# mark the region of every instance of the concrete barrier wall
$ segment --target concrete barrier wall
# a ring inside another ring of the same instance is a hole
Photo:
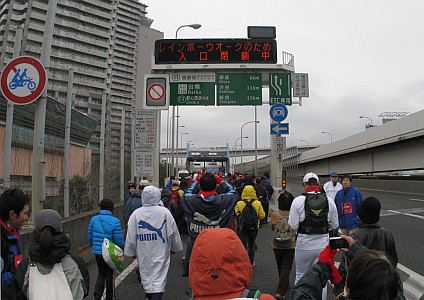
[[[353,185],[359,188],[376,190],[392,192],[409,193],[415,194],[424,195],[424,181],[397,180],[381,180],[359,179],[353,179]]]
[[[70,240],[71,244],[71,251],[78,254],[82,256],[87,263],[91,261],[94,257],[91,254],[91,248],[89,243],[87,234],[88,226],[92,217],[98,213],[98,210],[93,210],[88,212],[67,218],[63,218],[62,224],[64,232]],[[29,247],[33,239],[33,233],[34,227],[30,225],[29,227],[24,227],[22,235],[23,252],[25,258],[28,254]],[[114,215],[121,220],[122,228],[124,228],[123,223],[122,211],[123,209],[123,204],[115,204],[115,208]]]
[[[358,188],[391,192],[395,192],[415,194],[424,196],[424,181],[400,180],[392,180],[370,179],[361,179],[353,178],[353,186]],[[288,181],[293,184],[301,184],[302,178],[290,178]],[[324,180],[320,178],[320,181],[326,182],[327,179]]]

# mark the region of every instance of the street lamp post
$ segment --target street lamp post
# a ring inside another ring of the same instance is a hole
[[[179,150],[179,139],[178,141],[179,128],[185,128],[185,125],[178,125],[179,122],[178,121],[180,116],[178,115],[175,117],[177,118],[176,133],[176,161],[175,161],[177,172],[178,174],[178,166]]]
[[[332,143],[332,134],[331,133],[326,131],[322,131],[322,134],[329,134],[330,136],[330,140]]]
[[[234,162],[235,160],[234,166],[235,166],[237,161],[236,160],[236,150],[237,142],[238,140],[242,140],[244,138],[249,138],[246,136],[244,137],[240,137],[236,139],[235,138],[234,147]],[[235,172],[235,167],[234,169],[234,174]]]
[[[173,104],[172,111],[172,161],[172,165],[174,168],[175,160],[174,162],[175,149],[174,145],[175,147],[174,141],[176,135],[177,143],[178,144],[178,118],[177,121],[177,127],[175,127],[175,117],[179,115],[179,111],[177,106],[177,113],[176,112],[176,106],[174,105]],[[192,28],[196,30],[200,28],[201,28],[201,24],[195,23],[193,24],[188,24],[182,25],[178,27],[175,33],[175,39],[179,38],[178,37],[178,33],[181,28],[188,27]],[[174,169],[171,173],[176,176]],[[177,147],[177,152],[178,150],[178,146]],[[178,162],[178,158],[177,156],[177,160]],[[178,157],[178,152],[177,155]]]
[[[197,23],[193,23],[195,24],[190,24],[182,25],[179,27],[177,29],[175,33],[175,39],[179,38],[178,37],[178,31],[182,28],[186,27],[190,27],[196,30],[200,28],[201,28],[202,25]]]
[[[370,124],[366,124],[365,126],[366,130],[369,128],[374,127],[373,122],[371,118],[366,116],[359,116],[359,118],[365,118],[370,120]]]
[[[169,134],[171,128],[172,120],[170,119],[174,117],[169,117],[169,111],[168,109],[167,124],[167,141],[166,148],[167,146],[166,155],[167,158],[166,163],[166,177],[169,177],[170,175],[170,158],[171,152],[169,148],[170,147]]]
[[[242,174],[244,170],[243,169],[243,148],[242,144],[243,146],[242,140],[243,142],[242,136],[243,138],[243,127],[248,124],[253,123],[258,123],[261,121],[257,121],[253,120],[254,121],[250,121],[245,123],[241,126],[241,135],[240,133],[241,140],[241,149],[240,153],[241,159],[241,166]]]
[[[183,157],[183,148],[184,150],[183,145],[183,143],[182,138],[183,138],[182,136],[185,135],[190,134],[187,132],[182,132],[180,136],[181,136],[181,139],[180,137],[181,144],[181,148],[182,146],[181,153],[181,159],[180,163],[181,161],[180,165],[182,165]]]

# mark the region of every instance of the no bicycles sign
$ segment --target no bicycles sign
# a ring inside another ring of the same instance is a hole
[[[3,70],[0,79],[1,90],[5,98],[16,104],[21,105],[29,104],[39,98],[43,92],[46,85],[47,79],[45,68],[40,61],[35,58],[27,56],[22,56],[14,59],[7,64]]]

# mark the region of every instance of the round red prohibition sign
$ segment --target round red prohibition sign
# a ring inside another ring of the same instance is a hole
[[[3,70],[0,79],[0,84],[1,90],[5,98],[19,105],[23,105],[31,103],[40,97],[43,92],[46,85],[47,79],[45,68],[38,59],[27,56],[22,56],[14,59],[7,64]]]
[[[149,98],[153,101],[157,102],[163,100],[165,96],[165,88],[162,84],[158,83],[154,83],[149,86],[147,92]]]

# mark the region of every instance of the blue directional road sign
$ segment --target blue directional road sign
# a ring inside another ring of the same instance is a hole
[[[288,111],[287,107],[283,104],[279,103],[275,103],[277,104],[272,105],[269,112],[271,119],[277,122],[281,122],[285,120],[286,119],[288,115]]]
[[[289,134],[289,123],[276,123],[274,124],[269,124],[271,125],[270,129],[270,133],[271,135],[280,134]]]

